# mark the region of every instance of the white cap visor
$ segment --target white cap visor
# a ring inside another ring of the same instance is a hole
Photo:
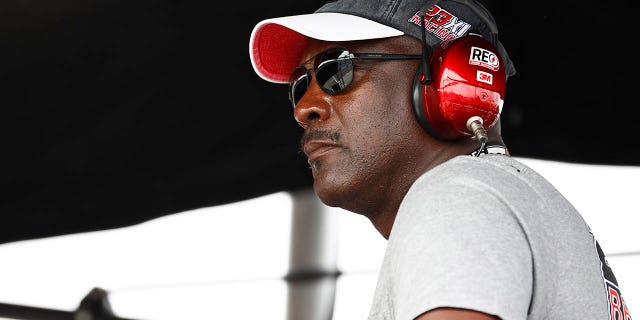
[[[403,35],[403,32],[371,20],[357,16],[339,13],[333,13],[325,12],[268,19],[260,22],[255,26],[252,32],[249,45],[250,58],[253,68],[260,77],[268,81],[276,83],[287,83],[291,73],[300,62],[300,58],[306,47],[308,39],[312,38],[325,41],[349,41],[384,38]]]

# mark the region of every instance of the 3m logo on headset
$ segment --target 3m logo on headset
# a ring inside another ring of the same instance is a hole
[[[486,72],[485,72],[478,70],[476,75],[476,79],[477,81],[486,83],[490,85],[493,84],[493,74]]]
[[[469,64],[472,65],[478,65],[489,69],[495,71],[499,70],[500,66],[498,56],[493,52],[486,49],[473,46],[470,51]]]

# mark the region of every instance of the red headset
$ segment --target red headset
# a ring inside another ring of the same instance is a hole
[[[453,140],[474,136],[484,143],[487,139],[486,131],[498,122],[504,100],[506,89],[506,67],[497,47],[497,26],[489,11],[482,5],[473,0],[456,0],[472,9],[485,23],[491,31],[491,40],[472,33],[452,40],[442,42],[432,50],[426,42],[426,30],[422,27],[423,60],[415,75],[413,93],[413,108],[420,124],[430,135],[442,140]],[[428,10],[438,9],[435,5],[439,0],[427,2],[419,12],[424,27]]]

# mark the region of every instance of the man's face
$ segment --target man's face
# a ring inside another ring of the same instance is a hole
[[[354,59],[354,79],[345,90],[337,94],[331,95],[322,90],[314,79],[294,109],[294,116],[305,132],[301,140],[301,146],[306,155],[314,177],[314,190],[325,204],[340,207],[359,213],[378,206],[380,201],[384,201],[386,194],[396,188],[399,180],[411,178],[421,152],[425,134],[415,119],[412,107],[412,93],[413,78],[418,67],[419,60],[397,60],[391,61]],[[415,54],[420,52],[420,43],[409,36],[384,40],[337,43],[355,53],[388,53]],[[337,44],[312,40],[301,60],[308,70],[312,70],[314,62],[311,58],[318,53]]]

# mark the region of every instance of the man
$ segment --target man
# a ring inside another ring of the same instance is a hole
[[[332,0],[312,14],[264,20],[255,27],[250,40],[251,61],[258,75],[271,82],[288,83],[295,120],[306,130],[300,142],[314,176],[314,190],[322,202],[364,215],[389,242],[368,319],[428,320],[433,319],[631,319],[619,289],[602,251],[579,213],[555,188],[534,171],[510,157],[500,135],[499,116],[503,103],[506,78],[515,74],[513,63],[497,37],[497,28],[491,14],[477,1],[371,0]]]

